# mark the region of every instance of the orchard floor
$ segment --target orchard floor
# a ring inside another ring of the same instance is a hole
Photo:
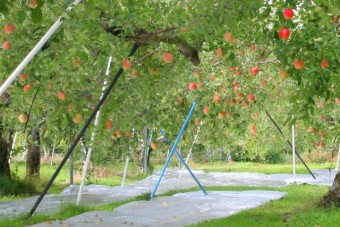
[[[63,221],[55,221],[51,223],[43,223],[35,225],[35,227],[48,226],[141,226],[182,226],[199,222],[205,220],[226,217],[245,209],[253,208],[272,200],[280,199],[286,194],[282,192],[257,190],[245,191],[207,191],[206,195],[201,191],[182,193],[171,196],[163,197],[158,195],[171,190],[186,189],[197,187],[197,184],[187,170],[167,169],[159,185],[155,198],[149,201],[136,201],[120,206],[111,212],[95,211],[82,214]],[[279,188],[294,183],[300,184],[331,185],[337,171],[326,169],[328,170],[312,170],[317,179],[308,174],[297,174],[294,181],[292,174],[270,174],[226,172],[214,172],[192,171],[203,186],[266,186]],[[81,203],[89,205],[98,205],[123,200],[147,193],[152,192],[160,175],[160,171],[154,171],[154,174],[143,180],[123,186],[112,187],[97,185],[89,185],[84,187]],[[42,213],[46,214],[56,212],[62,203],[75,203],[78,195],[79,186],[70,186],[59,194],[50,194],[45,196],[35,213]],[[0,218],[10,217],[29,212],[38,197],[31,197],[22,200],[7,202],[0,202]]]

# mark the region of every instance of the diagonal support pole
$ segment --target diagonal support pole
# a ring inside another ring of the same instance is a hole
[[[176,150],[176,154],[185,167],[189,172],[190,174],[196,182],[205,195],[207,195],[208,194],[204,188],[200,183],[199,181],[191,170],[190,168],[184,160],[180,153]]]
[[[176,150],[176,148],[185,130],[192,115],[197,104],[195,100],[186,118],[178,135],[173,146],[172,147],[170,152],[168,156],[164,166],[162,170],[159,178],[150,196],[151,199],[155,197],[155,194],[163,176],[168,165],[169,164],[172,157]],[[206,194],[206,192],[203,187],[201,187],[201,186],[197,179],[194,176],[194,178],[201,188],[205,194]],[[177,153],[178,157],[181,157],[179,153]],[[186,164],[182,158],[180,158],[182,162],[183,161]],[[193,175],[191,171],[189,169],[189,172]]]
[[[185,167],[187,169],[193,178],[199,186],[204,193],[206,196],[207,194],[207,193],[204,188],[200,183],[196,177],[193,173],[188,165],[187,164],[188,160],[187,158],[185,162],[184,160],[180,153],[176,150],[176,154],[182,163],[183,163],[184,167],[182,169],[179,177],[181,177],[181,175]],[[160,130],[165,140],[170,142],[170,141],[167,137],[166,139],[166,135],[163,129],[161,127]],[[197,134],[196,135],[197,137]]]
[[[45,44],[61,25],[63,23],[62,18],[63,17],[59,17],[57,20],[51,27],[47,32],[36,45],[24,59],[17,67],[5,82],[1,85],[0,90],[0,96],[3,94],[10,85],[22,71],[41,49]],[[75,6],[80,3],[81,0],[76,0],[65,10],[69,11]]]
[[[97,105],[88,119],[76,138],[72,144],[70,148],[64,157],[50,180],[46,186],[43,191],[39,196],[36,202],[29,213],[29,217],[31,217],[34,213],[38,206],[56,178],[69,157],[72,153],[75,148],[82,137],[91,123],[91,122],[95,117],[97,113],[108,96],[119,78],[124,71],[121,67],[116,74]],[[129,56],[130,57],[135,53],[138,48],[138,44],[134,44],[134,45],[131,50]]]
[[[295,148],[295,153],[300,160],[303,164],[305,167],[309,172],[314,179],[316,179],[316,178],[312,172],[308,167],[299,154],[296,150]],[[267,111],[265,111],[266,115],[267,115],[278,130],[280,132],[284,139],[284,134],[280,128],[271,116]],[[293,146],[289,140],[286,140],[286,142],[291,146],[289,147],[293,148]]]
[[[81,200],[82,193],[86,178],[87,174],[87,172],[91,157],[92,153],[92,148],[94,141],[96,133],[96,129],[99,123],[100,114],[100,110],[97,111],[94,123],[94,129],[91,135],[90,144],[88,150],[86,159],[83,169],[82,177],[77,199],[76,204],[78,206]],[[106,72],[105,74],[107,78],[110,72],[110,68],[112,60],[112,56],[110,56],[108,62]],[[106,89],[107,81],[107,79],[105,78],[103,87],[102,88],[102,93],[100,98],[101,100],[103,96]]]

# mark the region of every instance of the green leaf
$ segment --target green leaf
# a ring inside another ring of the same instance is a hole
[[[33,10],[32,11],[31,17],[33,22],[36,23],[38,23],[42,21],[42,17],[43,17],[42,13],[41,8],[37,8],[39,7],[36,8]]]
[[[19,11],[18,13],[17,11],[16,17],[16,21],[20,24],[22,24],[24,21],[26,17],[26,15],[23,11]]]
[[[4,1],[0,1],[0,12],[4,14],[5,15],[9,14],[8,13],[8,7],[6,2]]]

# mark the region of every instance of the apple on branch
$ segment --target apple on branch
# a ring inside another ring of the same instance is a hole
[[[304,68],[304,61],[302,60],[294,60],[294,67],[299,70]]]
[[[204,107],[203,110],[203,112],[206,116],[209,112],[209,107]]]
[[[284,28],[280,29],[278,33],[280,38],[280,39],[285,40],[287,40],[290,36],[290,30],[287,28]]]
[[[122,62],[122,68],[125,70],[130,69],[132,64],[130,60],[126,59],[125,58]]]
[[[25,92],[29,92],[31,88],[31,86],[32,85],[28,84],[24,86],[23,91]]]
[[[4,41],[2,47],[5,51],[6,50],[11,49],[12,45],[10,41]]]
[[[259,69],[256,65],[256,67],[251,68],[250,73],[252,75],[257,75],[259,73]]]
[[[12,24],[8,24],[4,25],[4,26],[3,30],[5,34],[12,34],[15,30],[15,25],[11,23]]]
[[[174,57],[172,53],[168,52],[167,52],[163,54],[163,61],[166,63],[172,63],[174,59]]]
[[[195,82],[191,82],[191,84],[190,82],[188,86],[189,90],[193,91],[196,90],[197,86]]]
[[[216,55],[221,58],[222,56],[223,58],[223,52],[222,48],[218,48],[216,51]]]
[[[65,92],[61,91],[59,92],[58,93],[58,99],[61,100],[65,100],[66,99],[66,95]]]
[[[249,94],[247,97],[248,101],[250,102],[254,102],[255,100],[255,96],[253,94]]]
[[[327,59],[323,59],[320,63],[320,66],[323,68],[328,68],[329,67],[329,63]]]
[[[293,16],[294,18],[294,13],[293,9],[289,8],[285,8],[287,9],[284,9],[283,14],[284,18],[288,20],[292,20]]]

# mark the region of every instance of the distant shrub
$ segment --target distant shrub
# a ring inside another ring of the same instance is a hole
[[[0,176],[0,196],[14,196],[26,194],[36,194],[37,190],[34,183],[29,181],[21,180],[18,177],[14,176],[10,177],[6,176]]]

